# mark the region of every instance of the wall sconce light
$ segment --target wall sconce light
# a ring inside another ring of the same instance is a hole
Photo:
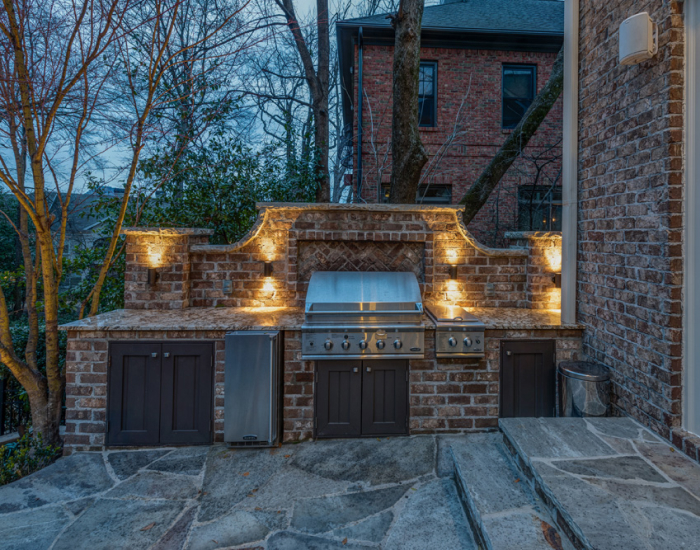
[[[273,270],[273,266],[272,262],[264,262],[263,269],[263,275],[264,277],[268,277],[272,276]]]
[[[148,282],[149,286],[154,286],[157,282],[159,278],[159,275],[157,269],[152,267],[148,269]]]
[[[555,288],[561,289],[562,282],[561,281],[561,273],[548,273],[550,274],[546,274],[551,277],[552,283],[554,284]]]
[[[451,265],[448,267],[449,279],[452,280],[456,280],[457,278],[458,270],[458,266],[456,265]]]

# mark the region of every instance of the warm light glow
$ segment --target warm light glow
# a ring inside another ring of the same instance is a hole
[[[272,262],[276,260],[277,252],[277,248],[276,244],[274,240],[269,238],[261,238],[260,241],[261,252],[263,256],[267,262]]]
[[[456,249],[447,249],[446,252],[446,262],[452,265],[456,264],[458,259],[458,253]]]
[[[266,277],[264,281],[263,288],[262,290],[266,292],[274,292],[275,290],[275,286],[272,277]]]
[[[546,291],[547,302],[551,309],[561,309],[561,289],[555,288],[551,288]]]
[[[560,273],[562,265],[562,254],[560,248],[549,248],[544,251],[545,258],[547,262],[549,270],[555,273]]]
[[[158,268],[162,266],[163,258],[163,250],[159,247],[150,247],[148,253],[148,257],[149,267]]]

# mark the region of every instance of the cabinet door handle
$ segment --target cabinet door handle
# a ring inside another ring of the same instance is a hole
[[[372,368],[370,367],[366,367],[366,372],[370,373],[371,371],[372,373]]]
[[[158,354],[157,352],[153,352],[152,354],[151,352],[151,357],[153,358],[157,358]]]
[[[358,373],[359,372],[359,368],[358,367],[354,367],[353,370],[354,373]]]
[[[165,352],[163,355],[165,359],[166,358],[170,357],[170,353],[169,352]]]
[[[507,356],[511,356],[512,355],[511,351],[507,351],[506,354]]]

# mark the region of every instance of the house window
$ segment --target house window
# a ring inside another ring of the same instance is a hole
[[[536,67],[523,65],[504,65],[502,79],[502,128],[509,129],[515,128],[534,99],[536,87]]]
[[[452,204],[452,185],[443,185],[431,184],[429,185],[420,185],[417,194],[417,203],[422,204]]]
[[[431,184],[429,185],[420,185],[416,197],[416,203],[421,204],[452,204],[452,186],[443,184]],[[382,184],[382,203],[389,203],[390,193],[390,184]]]
[[[433,127],[437,125],[436,122],[437,117],[436,110],[437,82],[437,63],[431,62],[420,62],[419,79],[418,105],[419,109],[419,126],[426,127]]]
[[[518,231],[562,231],[562,192],[561,187],[539,186],[524,186],[518,189]]]

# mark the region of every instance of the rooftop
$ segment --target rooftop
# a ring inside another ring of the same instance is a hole
[[[563,35],[564,21],[564,2],[557,0],[464,0],[435,6],[429,6],[424,9],[422,24],[423,29],[451,29],[470,30],[480,32],[514,32],[528,34],[548,34]],[[373,16],[342,21],[341,25],[390,27],[390,22],[385,13]]]

